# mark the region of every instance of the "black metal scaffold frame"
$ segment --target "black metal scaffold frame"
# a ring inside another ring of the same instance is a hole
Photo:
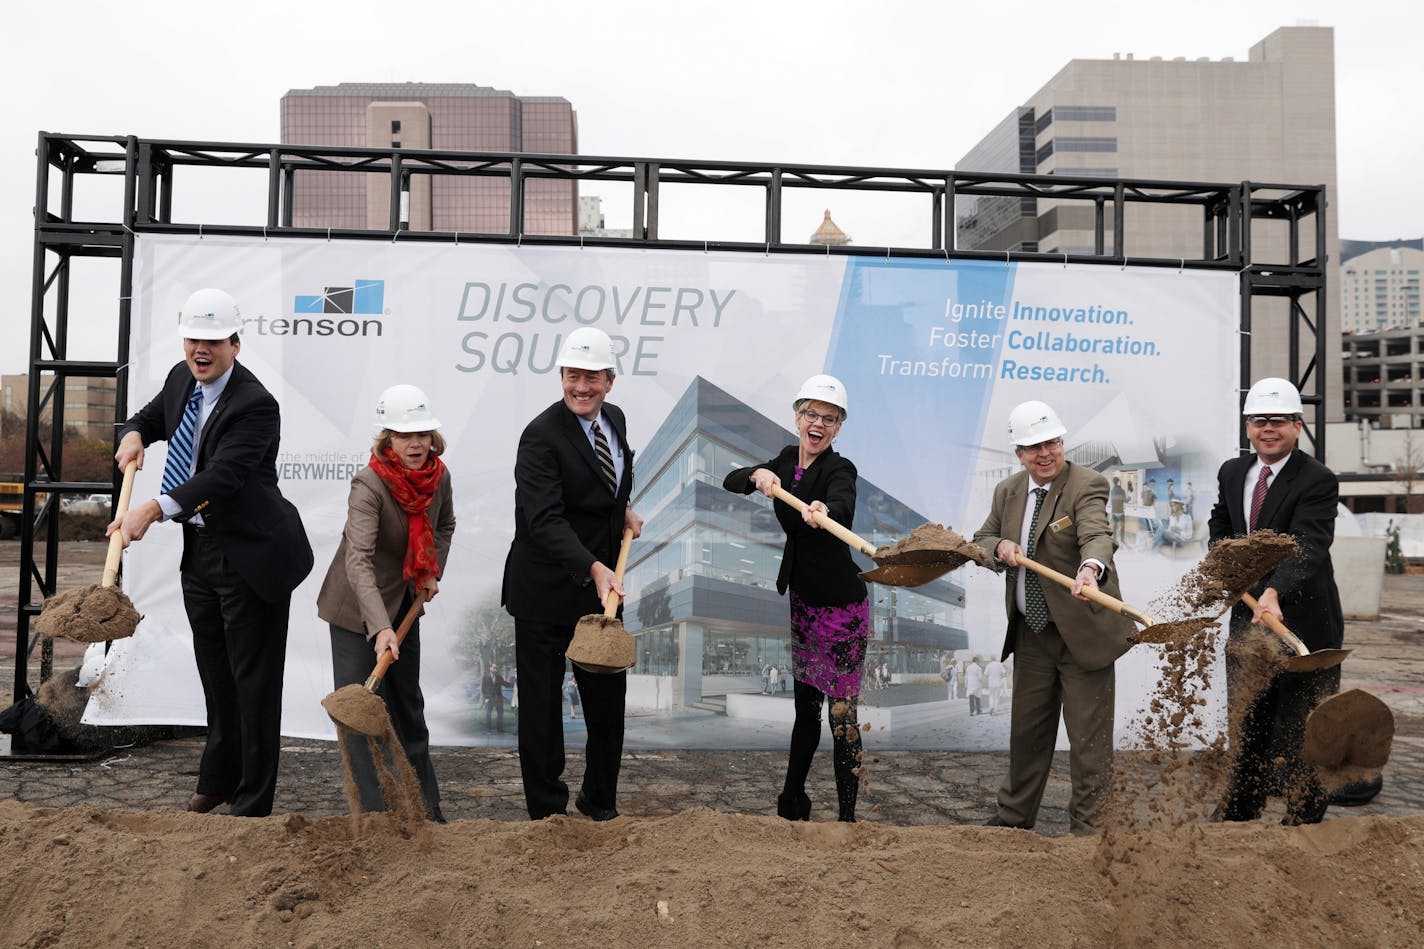
[[[67,480],[63,452],[65,382],[71,378],[116,377],[115,426],[126,418],[134,239],[138,233],[192,234],[638,247],[773,253],[880,255],[1219,270],[1239,273],[1241,312],[1241,390],[1250,386],[1253,303],[1272,297],[1289,301],[1289,376],[1303,392],[1315,454],[1325,454],[1326,188],[1253,182],[1209,183],[1088,177],[591,156],[176,141],[117,136],[79,136],[40,132],[38,141],[29,373],[14,688],[16,702],[30,693],[28,660],[37,644],[30,623],[55,587],[59,552],[59,503],[68,494],[116,492],[117,471],[111,484]],[[782,239],[783,196],[791,188],[911,194],[924,197],[927,247],[816,246]],[[1092,209],[1094,247],[1090,254],[964,249],[957,246],[956,198],[1050,199]],[[760,189],[764,194],[764,239],[755,242],[670,240],[659,237],[659,189],[684,183]],[[498,233],[411,231],[402,223],[402,198],[413,176],[484,176],[509,183],[509,227]],[[525,234],[527,185],[552,180],[613,182],[632,183],[632,237]],[[302,171],[378,174],[389,177],[390,219],[382,230],[293,227],[293,211]],[[178,170],[187,167],[267,171],[266,222],[261,226],[171,220]],[[69,359],[71,260],[115,257],[121,262],[114,309],[117,356],[112,362]],[[1197,207],[1202,214],[1201,253],[1184,258],[1128,257],[1133,241],[1126,209],[1133,204]],[[75,185],[87,176],[122,176],[123,201],[108,221],[74,220]],[[1260,261],[1253,253],[1252,224],[1259,221],[1285,223],[1286,260]],[[52,645],[42,643],[40,680],[52,672]]]

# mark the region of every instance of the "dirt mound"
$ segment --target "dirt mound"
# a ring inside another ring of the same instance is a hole
[[[620,819],[600,824],[570,816],[535,823],[455,822],[413,837],[398,834],[387,815],[368,815],[358,838],[345,817],[310,822],[298,816],[244,819],[171,812],[119,812],[85,808],[47,810],[0,801],[0,842],[5,847],[6,942],[27,945],[445,946],[458,944],[695,946],[864,944],[903,947],[954,945],[1038,946],[1237,946],[1264,933],[1280,945],[1414,946],[1424,938],[1424,818],[1340,818],[1309,829],[1263,825],[1195,826],[1180,840],[1159,835],[1139,837],[1133,856],[1134,886],[1119,890],[1096,865],[1094,841],[976,827],[898,827],[791,822],[694,810],[659,819]]]

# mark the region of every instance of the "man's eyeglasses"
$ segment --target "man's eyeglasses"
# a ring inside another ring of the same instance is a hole
[[[1028,454],[1037,454],[1042,451],[1055,451],[1061,449],[1063,445],[1063,439],[1060,437],[1030,445],[1022,446],[1018,446],[1016,450],[1021,453]]]
[[[819,421],[828,426],[838,425],[841,420],[838,415],[830,414],[820,414],[811,410],[804,408],[798,411],[798,414],[809,422],[813,423]]]
[[[1299,417],[1294,415],[1256,415],[1247,417],[1248,423],[1253,427],[1260,428],[1268,426],[1275,427],[1287,426],[1297,421]]]

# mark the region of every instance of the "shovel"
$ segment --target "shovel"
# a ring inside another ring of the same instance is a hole
[[[934,538],[914,549],[906,549],[909,538],[880,549],[822,512],[816,512],[813,516],[817,523],[853,549],[868,557],[877,564],[876,568],[859,574],[862,579],[891,586],[917,586],[931,581],[971,561],[984,565],[988,563],[988,552],[938,525],[923,525],[911,534],[912,539],[917,533]],[[776,484],[772,495],[803,514],[809,505]]]
[[[385,703],[375,692],[394,659],[390,650],[386,649],[380,655],[373,671],[363,685],[349,684],[327,695],[321,703],[337,726],[374,739],[383,736],[392,728]],[[422,589],[396,630],[397,647],[402,643],[428,599],[426,591]]]
[[[1324,649],[1312,652],[1286,627],[1270,613],[1262,614],[1264,624],[1296,653],[1285,661],[1286,671],[1297,672],[1306,672],[1330,668],[1340,665],[1350,653],[1350,649]],[[1256,599],[1248,593],[1243,593],[1240,600],[1255,612],[1258,606]]]
[[[109,547],[100,584],[76,588],[46,599],[35,625],[38,633],[47,638],[58,636],[85,643],[102,642],[132,636],[141,618],[128,597],[115,585],[124,545],[123,532],[115,530],[109,539]],[[121,519],[129,507],[137,465],[137,460],[126,465],[115,516]]]
[[[1358,779],[1358,772],[1381,768],[1388,762],[1395,730],[1394,715],[1387,705],[1377,697],[1358,689],[1352,689],[1323,700],[1308,716],[1302,753],[1305,760],[1316,767],[1327,786],[1338,786]]]
[[[348,738],[348,731],[365,737],[378,782],[391,812],[403,823],[418,824],[424,817],[419,781],[397,739],[384,701],[375,692],[394,659],[389,648],[379,655],[375,668],[363,685],[348,684],[327,695],[321,703],[337,728],[345,775],[345,794],[351,811],[354,833],[359,835],[361,807],[361,798],[356,784]],[[426,591],[422,588],[396,630],[396,645],[403,642],[428,599]],[[388,747],[399,774],[399,780],[387,766],[383,745]]]
[[[615,616],[621,599],[614,589],[606,595],[603,614],[587,614],[579,620],[566,654],[569,660],[586,671],[599,674],[611,674],[623,671],[633,666],[636,660],[636,648],[633,638]],[[614,573],[621,585],[632,540],[632,527],[624,529]]]
[[[1118,599],[1094,587],[1084,587],[1082,592],[1087,598],[1120,614],[1125,616],[1144,627],[1152,627],[1158,624],[1153,618]],[[1071,590],[1075,583],[1075,580],[1051,568],[1030,559],[1019,552],[1016,564],[1026,567],[1043,577]]]

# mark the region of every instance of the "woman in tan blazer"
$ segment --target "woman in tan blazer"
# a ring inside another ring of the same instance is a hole
[[[419,779],[428,819],[443,822],[438,787],[429,753],[429,739],[420,684],[420,640],[418,619],[399,645],[394,631],[423,588],[432,599],[438,590],[455,527],[450,474],[439,457],[446,447],[424,392],[411,385],[397,385],[383,392],[376,409],[377,434],[368,466],[352,478],[346,526],[318,597],[318,616],[330,624],[334,687],[365,682],[383,651],[390,649],[394,658],[381,689],[398,740]],[[351,765],[364,811],[385,810],[385,803],[366,742],[351,742]]]

